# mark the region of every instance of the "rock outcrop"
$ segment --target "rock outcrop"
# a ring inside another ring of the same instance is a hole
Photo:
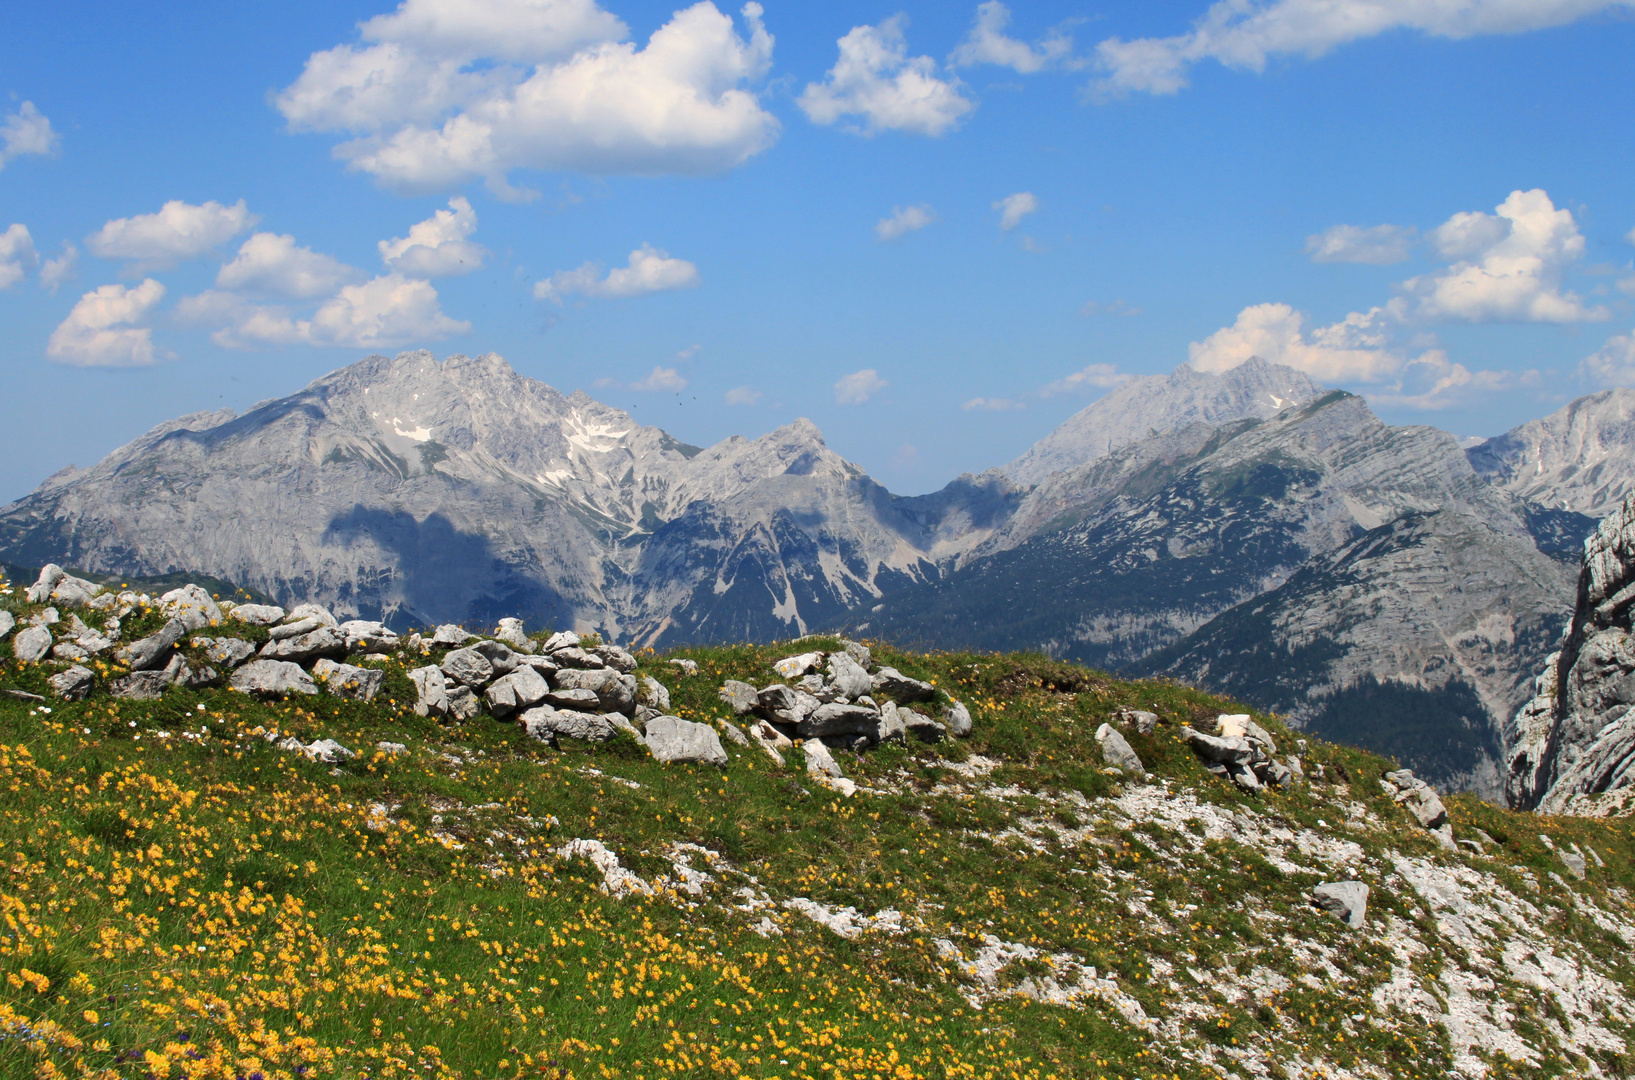
[[[1507,734],[1511,750],[1505,795],[1512,807],[1556,813],[1603,814],[1627,812],[1635,806],[1635,638],[1632,634],[1632,613],[1635,609],[1635,493],[1631,493],[1586,542],[1575,613],[1561,651],[1549,658],[1537,680],[1535,696],[1518,710]]]

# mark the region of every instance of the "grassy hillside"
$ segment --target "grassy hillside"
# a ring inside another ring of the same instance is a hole
[[[405,657],[380,657],[387,688],[372,705],[325,697],[264,703],[227,690],[170,690],[160,702],[23,700],[0,692],[0,909],[0,1076],[277,1078],[972,1077],[1445,1076],[1482,1069],[1513,1076],[1626,1075],[1635,978],[1628,823],[1530,818],[1456,796],[1448,802],[1457,836],[1491,835],[1486,853],[1445,850],[1381,790],[1382,757],[1314,741],[1302,756],[1325,782],[1250,797],[1203,771],[1178,732],[1236,707],[1168,682],[1126,682],[1033,655],[910,654],[876,644],[876,657],[965,701],[976,719],[971,739],[834,755],[863,790],[846,799],[807,776],[797,749],[780,769],[759,748],[731,746],[727,767],[657,764],[633,738],[554,751],[489,718],[450,727],[414,715]],[[680,649],[701,668],[693,677],[653,655],[641,657],[687,719],[726,716],[716,689],[729,676],[764,685],[788,646]],[[1094,732],[1122,705],[1158,712],[1156,731],[1125,734],[1154,775],[1148,784],[1104,770]],[[1368,926],[1354,931],[1307,903],[1312,884],[1352,875],[1372,885]],[[275,747],[269,733],[336,739],[359,755],[335,766]],[[45,695],[52,664],[22,667],[1,644],[0,688]],[[1580,882],[1541,837],[1600,856]],[[1469,899],[1456,926],[1443,889],[1492,899],[1492,920]],[[575,840],[598,840],[620,863],[610,875],[593,860]],[[153,612],[127,618],[127,640],[159,625]],[[1490,921],[1524,956],[1480,936]],[[33,611],[11,590],[0,603],[21,617]],[[1260,716],[1289,751],[1295,736]]]

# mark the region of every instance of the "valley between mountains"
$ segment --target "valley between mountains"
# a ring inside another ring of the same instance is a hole
[[[918,649],[1035,650],[1108,670],[1173,678],[1228,693],[1318,733],[1393,755],[1435,782],[1496,797],[1503,789],[1504,732],[1572,618],[1583,538],[1635,487],[1635,391],[1606,390],[1467,451],[1446,431],[1383,424],[1362,399],[1258,358],[1217,376],[1188,368],[1127,382],[1073,417],[1016,461],[917,497],[896,496],[828,448],[810,421],[700,449],[592,399],[521,377],[500,357],[372,356],[249,412],[193,414],[162,425],[86,469],[67,468],[0,512],[0,561],[33,569],[51,563],[106,577],[208,575],[289,606],[305,602],[405,629],[451,622],[489,626],[506,617],[597,634],[636,647],[779,639],[839,629]]]

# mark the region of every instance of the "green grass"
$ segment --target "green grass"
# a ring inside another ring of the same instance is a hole
[[[1445,1075],[1452,1055],[1443,1029],[1366,1003],[1392,972],[1381,929],[1394,919],[1414,930],[1423,982],[1466,959],[1417,894],[1390,881],[1393,857],[1489,873],[1535,906],[1553,941],[1631,988],[1627,949],[1584,905],[1630,919],[1628,823],[1534,818],[1455,796],[1448,805],[1460,836],[1483,828],[1500,842],[1490,856],[1443,851],[1378,786],[1389,760],[1313,739],[1304,758],[1351,783],[1247,796],[1202,771],[1178,731],[1240,707],[1166,681],[1126,682],[1037,655],[912,654],[875,644],[875,658],[966,702],[976,719],[970,740],[834,754],[864,791],[848,800],[755,750],[733,747],[726,768],[657,764],[632,740],[551,750],[490,719],[450,727],[413,715],[405,660],[379,657],[386,687],[373,705],[323,698],[260,703],[226,690],[171,691],[159,702],[32,703],[0,695],[0,915],[0,1076],[391,1077],[805,1076],[958,1077],[1207,1077],[1251,1045],[1279,1070],[1296,1060],[1405,1077]],[[1305,903],[1316,874],[1283,870],[1252,844],[1117,814],[1115,800],[1142,790],[1103,770],[1093,733],[1121,705],[1158,712],[1153,735],[1126,734],[1151,771],[1206,808],[1276,829],[1311,831],[1358,844],[1374,892],[1369,932],[1353,933]],[[706,722],[728,714],[715,691],[726,677],[766,684],[785,645],[679,649],[701,667],[691,679],[650,654],[641,669],[668,684],[676,714]],[[678,843],[717,853],[706,891],[609,897],[596,868],[554,852],[574,837],[598,839],[647,882],[677,881]],[[1006,994],[1062,973],[1062,959],[1095,969],[1160,1027],[1143,1032],[1103,998],[1057,1006]],[[1497,989],[1545,1060],[1530,1075],[1572,1075],[1582,1062],[1559,1046],[1550,998],[1515,983]],[[904,912],[908,929],[842,938],[780,904],[797,896],[834,908]],[[992,991],[943,958],[939,938],[974,956],[988,937],[1038,950],[1001,970]],[[306,740],[329,736],[361,753],[337,768],[277,750],[258,734],[269,728]],[[1594,847],[1609,866],[1571,884],[1538,834]],[[1218,984],[1274,972],[1283,983],[1253,1000],[1228,1000],[1187,970]],[[47,668],[19,668],[0,645],[0,686],[44,693]],[[1288,751],[1300,735],[1259,716]],[[150,612],[125,620],[134,635],[162,621]],[[408,744],[405,757],[373,752],[379,740]],[[746,912],[738,888],[772,901]]]

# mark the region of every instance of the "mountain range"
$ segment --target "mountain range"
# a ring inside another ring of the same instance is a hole
[[[597,632],[636,645],[781,638],[839,626],[915,646],[1039,650],[1103,667],[1203,683],[1287,714],[1294,722],[1396,755],[1441,782],[1496,793],[1501,731],[1570,617],[1579,547],[1597,518],[1635,486],[1635,391],[1604,391],[1466,451],[1445,431],[1384,425],[1361,399],[1259,358],[1217,375],[1191,369],[1128,381],[1068,420],[1016,461],[918,497],[897,497],[827,447],[809,420],[699,449],[578,392],[568,395],[518,374],[497,356],[435,358],[424,351],[368,358],[249,411],[193,414],[159,426],[88,469],[67,468],[0,512],[0,561],[130,575],[212,574],[288,603],[316,600],[342,614],[404,625],[491,624],[503,617]]]

